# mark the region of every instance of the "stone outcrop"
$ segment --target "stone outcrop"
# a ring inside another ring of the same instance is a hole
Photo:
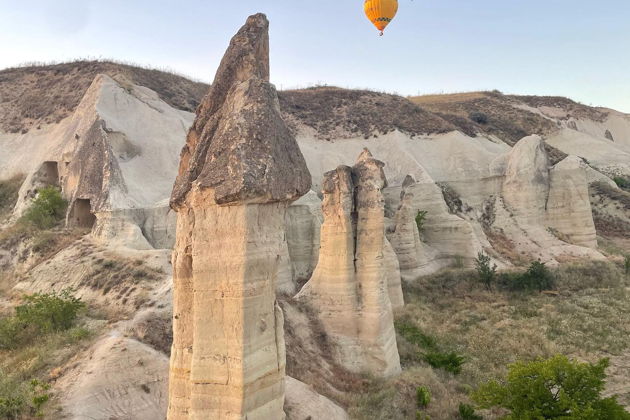
[[[302,284],[310,278],[317,264],[319,256],[320,238],[320,233],[322,221],[321,208],[321,201],[315,192],[309,191],[308,193],[296,201],[288,208],[286,216],[286,234],[292,269],[293,281],[297,284]]]
[[[298,295],[298,299],[308,302],[318,313],[328,335],[338,344],[336,358],[341,365],[354,372],[367,372],[379,376],[388,376],[401,372],[393,321],[392,305],[389,296],[385,258],[386,239],[384,233],[384,202],[381,190],[386,186],[383,163],[373,158],[365,148],[354,167],[342,166],[324,175],[322,208],[324,219],[321,230],[321,244],[319,261],[312,277]]]
[[[285,240],[285,214],[287,206],[310,189],[310,176],[298,146],[281,118],[275,88],[269,82],[268,39],[268,21],[263,14],[250,17],[232,40],[208,94],[203,100],[181,156],[180,168],[171,199],[171,206],[178,212],[176,242],[173,255],[174,283],[173,344],[171,353],[168,419],[283,419],[285,362],[282,313],[276,302],[275,288]]]
[[[549,168],[550,164],[542,140],[539,136],[530,136],[519,141],[509,154],[502,194],[504,201],[514,216],[524,224],[544,226],[544,221],[547,201],[549,194]]]
[[[413,187],[416,183],[415,179],[409,174],[403,183],[400,198],[400,203],[394,218],[393,232],[389,232],[388,237],[399,259],[401,276],[406,281],[412,281],[420,277],[423,273],[423,268],[428,263],[424,248],[420,238],[416,217],[418,213],[414,204],[414,196]]]
[[[597,248],[597,238],[590,201],[587,177],[587,166],[582,159],[575,156],[569,156],[554,166],[550,172],[550,186],[549,197],[547,201],[547,214],[549,226],[567,237],[570,243],[595,249]]]
[[[402,289],[400,263],[399,262],[398,257],[394,249],[388,239],[386,238],[383,244],[383,256],[387,279],[388,293],[393,311],[402,308],[405,304]]]
[[[287,420],[325,419],[328,420],[349,420],[349,416],[344,409],[329,399],[321,395],[308,385],[291,377],[287,376],[285,410],[287,414]]]
[[[506,173],[502,191],[502,197],[506,207],[524,232],[538,244],[548,246],[557,239],[576,245],[591,248],[597,248],[596,234],[589,197],[586,164],[577,156],[569,156],[551,168],[542,139],[538,136],[529,136],[518,142],[508,156]]]

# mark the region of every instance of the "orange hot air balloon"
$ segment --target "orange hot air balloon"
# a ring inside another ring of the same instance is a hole
[[[381,37],[383,35],[383,31],[396,15],[398,8],[398,0],[365,0],[364,5],[364,9],[365,13],[368,18],[380,32]]]

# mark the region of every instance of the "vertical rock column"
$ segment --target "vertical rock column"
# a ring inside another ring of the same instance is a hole
[[[416,184],[415,179],[409,174],[404,181],[402,187],[400,204],[395,216],[395,222],[394,231],[387,235],[399,259],[401,276],[404,281],[413,281],[419,278],[423,273],[423,266],[426,265],[426,259],[416,220],[417,212],[414,205],[414,192],[412,187]]]
[[[322,212],[324,216],[321,232],[321,246],[319,260],[312,277],[298,295],[298,299],[308,302],[317,311],[328,334],[337,345],[337,361],[349,370],[357,372],[368,372],[377,376],[390,376],[401,371],[393,322],[392,304],[389,297],[386,252],[387,241],[384,235],[384,202],[381,190],[386,184],[382,162],[374,159],[366,149],[354,167],[341,166],[324,175]]]
[[[269,83],[268,40],[268,21],[263,14],[250,17],[231,42],[208,94],[202,102],[182,153],[179,174],[173,190],[171,205],[178,213],[177,238],[173,255],[174,277],[174,334],[171,360],[168,416],[169,420],[188,419],[283,419],[285,361],[282,314],[276,302],[276,283],[286,250],[285,233],[285,214],[287,206],[310,189],[310,175],[297,145],[281,118],[275,88]]]

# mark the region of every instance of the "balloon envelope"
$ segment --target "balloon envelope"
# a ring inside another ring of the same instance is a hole
[[[398,0],[365,0],[364,7],[365,14],[378,30],[382,32],[396,15],[398,8]]]

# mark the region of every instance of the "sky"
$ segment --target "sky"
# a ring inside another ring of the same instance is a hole
[[[173,71],[210,83],[230,39],[251,13],[265,12],[270,20],[271,61],[272,81],[280,89],[299,88],[322,84],[375,90],[410,95],[497,89],[505,93],[566,96],[589,105],[604,106],[630,113],[630,0],[476,0],[399,0],[399,13],[382,38],[363,15],[363,0],[178,0],[0,0],[0,69],[29,62],[65,61],[80,58],[114,59]]]

